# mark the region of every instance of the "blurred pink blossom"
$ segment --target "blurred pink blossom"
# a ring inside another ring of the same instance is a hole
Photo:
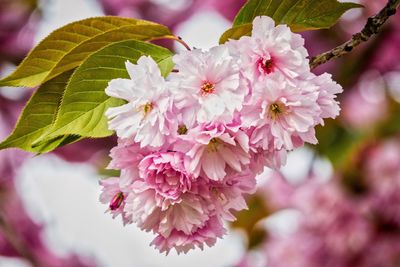
[[[99,0],[106,14],[139,18],[154,21],[165,25],[173,29],[178,25],[189,18],[196,12],[203,10],[215,10],[229,20],[233,20],[234,17],[245,2],[245,0],[226,0],[222,1],[218,0],[185,0],[181,1],[139,0]]]
[[[260,185],[258,189],[258,193],[264,200],[270,209],[274,210],[278,210],[287,208],[291,207],[291,200],[293,195],[295,191],[295,187],[289,183],[281,173],[277,171],[273,171],[268,177],[268,181]]]
[[[354,89],[345,94],[342,101],[342,116],[345,122],[346,122],[352,127],[358,129],[367,129],[375,125],[387,116],[388,108],[388,99],[387,99],[384,81],[380,75],[374,72],[366,72],[360,79]]]
[[[18,62],[30,49],[33,43],[34,35],[36,26],[39,20],[39,15],[34,12],[34,6],[27,1],[19,0],[1,0],[0,5],[0,61],[5,60],[14,62]]]
[[[391,139],[381,144],[379,144],[370,151],[369,152],[365,166],[365,174],[367,182],[370,186],[369,191],[369,199],[372,211],[375,215],[377,220],[381,220],[384,224],[396,226],[396,228],[400,228],[400,164],[400,138],[395,139]]]
[[[294,232],[282,235],[271,231],[260,253],[266,259],[268,267],[282,266],[289,267],[318,267],[322,266],[337,267],[396,267],[400,259],[400,193],[400,138],[392,138],[380,143],[374,144],[362,154],[362,167],[358,170],[362,181],[366,186],[365,192],[355,193],[342,182],[343,177],[337,176],[333,177],[328,181],[320,181],[311,176],[302,184],[294,186],[284,181],[282,175],[274,173],[262,188],[262,194],[266,195],[266,202],[272,210],[293,209],[300,211],[302,215]],[[241,266],[246,266],[246,254]]]

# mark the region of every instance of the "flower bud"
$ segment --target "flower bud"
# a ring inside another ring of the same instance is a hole
[[[120,207],[124,200],[124,194],[122,192],[118,192],[112,199],[110,202],[109,207],[112,211],[116,210]]]

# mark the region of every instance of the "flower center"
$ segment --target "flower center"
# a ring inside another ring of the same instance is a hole
[[[208,151],[211,152],[216,152],[220,142],[217,138],[212,138],[209,142],[209,144],[207,146]]]
[[[265,74],[269,74],[273,72],[275,68],[275,63],[273,58],[272,57],[269,59],[260,58],[260,60],[258,62],[258,66],[260,70],[261,71]]]
[[[284,104],[280,102],[276,102],[272,104],[271,104],[269,108],[268,113],[269,117],[270,117],[275,120],[276,119],[282,114],[285,114],[286,112],[286,108]]]
[[[178,130],[177,131],[179,135],[184,135],[186,134],[188,130],[186,126],[183,124],[178,126]]]
[[[146,103],[146,104],[142,106],[144,114],[146,115],[150,112],[151,112],[153,108],[153,104],[149,102],[150,103]]]
[[[208,82],[204,82],[204,83],[201,87],[201,91],[202,95],[207,95],[213,93],[215,90],[215,84]]]
[[[143,112],[143,116],[145,117],[152,111],[154,106],[153,107],[153,103],[149,102],[148,102],[145,104],[141,105],[137,107],[137,111],[139,112]]]
[[[212,187],[211,190],[211,191],[217,198],[223,202],[227,199],[224,198],[224,196],[216,187]]]
[[[110,202],[109,206],[110,210],[114,211],[114,210],[118,209],[121,205],[124,199],[124,194],[122,192],[118,192],[112,199]]]

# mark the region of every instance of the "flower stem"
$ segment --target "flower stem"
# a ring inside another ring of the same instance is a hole
[[[174,40],[178,42],[183,45],[186,49],[190,51],[192,50],[188,44],[179,36],[169,35],[170,36],[166,36],[165,38]]]

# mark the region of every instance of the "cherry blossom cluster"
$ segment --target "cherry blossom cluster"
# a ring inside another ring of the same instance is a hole
[[[120,170],[120,176],[102,181],[103,190],[101,201],[108,204],[113,217],[121,215],[125,224],[134,223],[144,230],[153,232],[156,236],[152,244],[162,252],[168,252],[174,247],[179,254],[196,247],[211,246],[226,232],[223,222],[236,220],[232,212],[247,208],[243,195],[254,193],[256,184],[255,177],[265,167],[278,168],[285,163],[287,152],[308,143],[316,144],[315,126],[323,123],[323,118],[335,118],[340,111],[335,95],[343,90],[328,74],[317,76],[310,72],[304,41],[300,35],[292,33],[286,25],[276,26],[270,17],[259,17],[254,20],[252,35],[233,40],[206,51],[196,49],[179,53],[173,57],[174,69],[167,77],[163,77],[157,63],[150,56],[143,56],[134,64],[127,62],[126,67],[131,79],[113,79],[105,90],[109,96],[125,100],[127,104],[108,109],[109,128],[115,131],[119,139],[117,147],[112,149],[110,168]]]

